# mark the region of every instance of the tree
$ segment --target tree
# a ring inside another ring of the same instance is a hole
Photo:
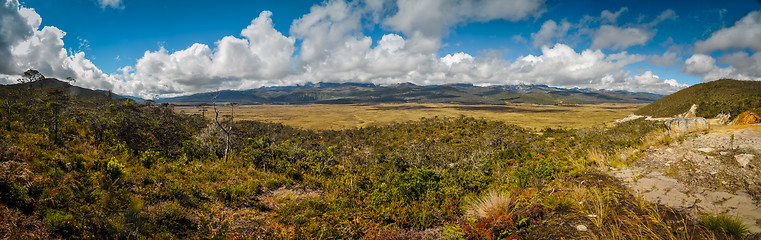
[[[207,107],[211,105],[207,103],[200,103],[202,104],[198,104],[197,107],[198,107],[200,112],[202,113],[202,116],[205,120],[205,112],[208,112]]]
[[[232,124],[227,124],[229,125],[229,129],[227,129],[220,123],[219,118],[219,114],[220,110],[218,109],[216,104],[216,100],[218,97],[220,92],[216,92],[213,96],[212,100],[212,104],[215,114],[215,122],[222,130],[225,135],[225,141],[226,145],[224,155],[225,162],[226,161],[228,160],[228,156],[230,149],[230,132],[232,129]],[[233,105],[231,105],[232,109]]]
[[[38,71],[33,69],[26,70],[23,74],[22,78],[16,80],[20,83],[30,83],[45,79],[44,75],[42,74]]]

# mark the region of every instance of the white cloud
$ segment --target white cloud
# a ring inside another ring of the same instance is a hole
[[[745,52],[736,52],[734,53],[725,55],[720,58],[720,62],[726,64],[730,65],[726,67],[719,67],[716,63],[716,59],[710,56],[703,54],[695,54],[685,61],[685,65],[682,71],[702,77],[703,82],[727,78],[742,80],[761,80],[761,53],[756,53],[750,56]]]
[[[393,30],[402,32],[416,45],[423,47],[423,51],[432,52],[438,50],[441,37],[449,32],[450,28],[458,24],[473,22],[485,22],[497,19],[502,19],[510,21],[516,21],[539,16],[544,12],[544,0],[490,0],[472,1],[450,0],[397,0],[397,12],[382,22]],[[416,41],[424,41],[424,44],[417,44]]]
[[[601,13],[600,18],[606,22],[615,24],[622,13],[628,11],[628,7],[623,7],[614,13],[607,10],[603,10]]]
[[[97,0],[97,1],[101,8],[105,9],[111,7],[109,8],[121,9],[125,7],[122,4],[122,0]]]
[[[441,58],[441,62],[451,67],[454,64],[460,63],[464,61],[472,61],[473,57],[467,53],[459,52],[454,54],[449,54]]]
[[[118,93],[150,98],[157,96],[164,97],[223,89],[245,89],[273,85],[291,85],[309,82],[370,82],[378,84],[409,82],[422,85],[456,83],[491,84],[507,84],[530,83],[558,86],[615,89],[668,93],[684,86],[671,79],[662,79],[649,71],[633,74],[625,69],[628,65],[648,59],[666,64],[678,60],[675,54],[664,54],[660,56],[644,56],[622,52],[606,54],[599,50],[588,49],[578,52],[568,45],[542,46],[542,55],[531,55],[520,57],[511,62],[497,55],[473,56],[464,52],[449,53],[440,58],[441,39],[454,25],[497,19],[516,21],[541,14],[544,10],[542,1],[456,1],[397,1],[378,0],[355,3],[348,3],[342,0],[328,1],[312,7],[309,13],[294,21],[290,27],[290,37],[284,35],[274,28],[269,11],[262,12],[239,35],[223,37],[212,46],[197,43],[178,51],[170,51],[162,47],[156,51],[146,51],[134,66],[121,67],[118,74],[104,75],[82,52],[70,53],[64,49],[62,39],[66,32],[54,27],[45,27],[38,31],[42,19],[33,10],[21,8],[14,0],[9,12],[17,15],[1,15],[23,26],[12,31],[22,33],[28,28],[30,32],[19,39],[0,35],[0,53],[6,48],[11,59],[7,61],[12,71],[0,73],[0,78],[15,75],[28,68],[37,68],[46,75],[62,78],[73,76],[78,79],[77,85],[102,89],[111,89]],[[566,21],[557,22],[546,21],[541,32],[531,35],[535,44],[543,41],[542,45],[567,36],[569,30],[577,27]],[[377,39],[362,35],[367,19],[382,24],[401,33],[388,33]],[[747,69],[754,67],[755,56],[735,55],[721,61],[748,62]],[[603,46],[621,50],[632,44],[619,41],[610,41]],[[601,14],[607,23],[613,23],[626,8],[615,13]],[[397,3],[396,12],[384,12],[383,8],[392,8]],[[300,54],[294,57],[297,40]],[[11,29],[3,23],[0,30]]]
[[[602,25],[597,31],[592,43],[592,48],[610,48],[615,50],[618,49],[625,49],[635,45],[644,45],[655,35],[655,31],[646,29],[630,27],[625,28],[609,25]]]
[[[104,73],[88,60],[83,52],[70,52],[66,50],[62,39],[67,33],[55,27],[46,26],[39,30],[43,19],[32,9],[21,7],[16,0],[6,0],[0,7],[0,32],[5,33],[0,35],[0,79],[5,83],[11,83],[23,72],[28,69],[35,69],[48,77],[64,78],[71,77],[77,79],[76,85],[99,89],[109,89],[115,86],[116,80]]]
[[[681,57],[677,57],[677,54],[673,52],[667,51],[660,55],[652,55],[648,57],[648,63],[658,66],[672,66],[682,61]]]
[[[716,63],[715,59],[710,56],[703,54],[695,54],[689,58],[685,60],[683,71],[693,74],[702,75],[714,71],[716,67],[715,64]]]
[[[502,19],[510,21],[516,21],[525,19],[532,16],[537,17],[544,12],[544,1],[526,0],[492,0],[470,1],[448,0],[397,0],[398,12],[384,21],[385,24],[393,28],[406,34],[411,34],[415,32],[420,32],[424,35],[430,37],[439,37],[446,33],[451,27],[459,23],[476,22],[484,22],[497,19]]]
[[[669,9],[665,10],[650,22],[646,23],[631,23],[621,26],[617,24],[620,16],[628,11],[629,8],[623,7],[617,11],[603,10],[599,17],[586,15],[577,23],[571,23],[564,19],[559,24],[553,20],[547,20],[541,27],[538,32],[531,34],[534,47],[549,45],[556,43],[573,44],[581,42],[591,36],[591,48],[596,49],[605,49],[620,50],[639,45],[646,45],[655,35],[658,31],[654,27],[661,22],[678,18],[677,14],[672,10]]]
[[[530,34],[533,40],[534,47],[539,47],[545,45],[552,44],[566,37],[570,28],[573,25],[564,19],[558,24],[552,20],[548,20],[543,24],[538,32]]]
[[[0,0],[0,34],[0,61],[0,74],[5,74],[14,75],[19,73],[14,65],[13,57],[11,53],[11,48],[19,43],[32,36],[41,23],[40,17],[32,10],[25,8],[20,8],[19,4],[17,0]]]
[[[355,36],[361,33],[361,14],[351,5],[341,0],[322,3],[325,5],[317,5],[312,7],[309,13],[294,21],[290,29],[291,35],[295,37],[303,40],[301,47],[301,61],[308,62],[316,61],[326,56],[330,50],[339,47],[349,38],[357,39]]]
[[[626,65],[643,60],[642,56],[634,55],[629,55],[625,53],[614,55],[607,55],[598,50],[585,50],[579,53],[567,45],[561,44],[556,44],[551,48],[546,46],[542,47],[542,55],[538,56],[530,55],[519,58],[513,63],[510,66],[511,73],[510,77],[522,81],[534,82],[558,86],[582,86],[587,87],[599,83],[601,79],[609,73],[619,71]]]
[[[750,49],[754,51],[761,51],[761,11],[752,11],[740,20],[736,22],[734,26],[728,28],[724,28],[713,33],[709,38],[704,41],[699,41],[695,43],[696,52],[706,53],[718,50],[737,49]]]
[[[151,97],[155,95],[167,96],[213,90],[221,88],[239,88],[244,84],[265,84],[275,82],[289,74],[292,56],[295,48],[293,38],[286,37],[274,29],[271,19],[271,12],[264,11],[245,29],[241,31],[242,38],[227,36],[216,42],[216,50],[204,44],[194,44],[189,48],[171,53],[163,48],[156,52],[147,51],[138,61],[134,68],[125,68],[122,77],[129,81],[140,81],[139,88],[133,93],[142,97]]]
[[[514,82],[545,84],[554,86],[620,90],[649,92],[665,94],[671,93],[687,86],[683,84],[679,84],[673,79],[662,79],[650,71],[633,75],[624,69],[627,65],[645,60],[644,56],[623,52],[607,55],[599,50],[592,50],[588,49],[578,53],[569,46],[562,44],[557,44],[551,48],[542,46],[542,55],[536,56],[530,55],[516,59],[509,67],[506,77]]]

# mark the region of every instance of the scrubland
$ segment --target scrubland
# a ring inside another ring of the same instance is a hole
[[[260,121],[220,119],[219,123],[195,114],[180,114],[170,105],[142,104],[126,101],[72,99],[53,88],[4,92],[0,126],[0,237],[14,239],[407,239],[731,239],[747,236],[747,229],[730,216],[700,216],[649,202],[631,193],[621,182],[600,170],[634,163],[649,144],[665,144],[663,125],[641,119],[605,127],[601,124],[586,128],[554,127],[532,128],[479,117],[434,117],[337,130],[313,130]]]

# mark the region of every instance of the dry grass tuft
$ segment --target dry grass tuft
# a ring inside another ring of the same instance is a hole
[[[646,149],[647,148],[651,146],[663,145],[667,145],[671,143],[672,139],[671,138],[666,130],[657,130],[649,133],[642,139],[642,143],[643,141],[642,147]]]
[[[595,162],[595,166],[599,169],[605,169],[607,165],[608,158],[606,153],[599,148],[595,147],[593,147],[587,150],[587,158]]]
[[[475,199],[472,203],[467,206],[466,212],[466,216],[480,219],[490,217],[494,217],[506,214],[510,212],[515,204],[515,201],[510,194],[499,191],[492,190],[481,196]]]

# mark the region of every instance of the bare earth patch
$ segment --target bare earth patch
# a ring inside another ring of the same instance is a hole
[[[729,216],[736,216],[748,226],[751,232],[761,232],[761,141],[761,126],[720,126],[707,133],[697,133],[672,142],[667,146],[650,147],[641,159],[626,168],[612,170],[610,174],[623,180],[633,191],[650,201],[657,202],[671,207],[691,210],[704,213],[725,213]]]

